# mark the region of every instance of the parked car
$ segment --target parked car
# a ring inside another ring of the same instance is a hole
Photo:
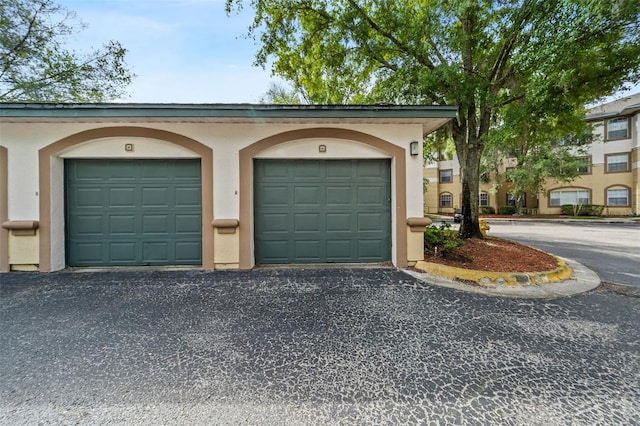
[[[462,211],[459,209],[457,209],[454,214],[453,219],[454,223],[461,223],[462,219]]]

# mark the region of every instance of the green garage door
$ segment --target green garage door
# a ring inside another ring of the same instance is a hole
[[[388,261],[391,257],[391,181],[389,160],[256,160],[254,164],[255,212],[255,251],[256,263],[277,263],[376,262]]]
[[[159,265],[201,265],[201,181],[199,160],[184,160],[65,160],[66,210],[66,247],[67,265],[72,266]]]

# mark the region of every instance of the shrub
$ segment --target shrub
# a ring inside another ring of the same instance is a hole
[[[426,228],[424,234],[424,249],[425,253],[434,254],[435,256],[442,255],[444,252],[452,250],[464,244],[464,241],[458,236],[458,231],[450,229],[451,225],[443,221],[439,226],[433,225]]]
[[[514,206],[500,206],[498,211],[500,215],[512,215],[516,213],[516,207]]]
[[[579,206],[570,204],[566,204],[561,206],[561,214],[565,215],[576,216],[601,216],[604,210],[604,206],[602,205],[585,204]]]
[[[483,214],[495,214],[495,208],[491,206],[480,206],[480,213]]]

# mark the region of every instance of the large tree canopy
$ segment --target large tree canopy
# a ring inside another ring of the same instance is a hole
[[[125,58],[126,50],[117,41],[109,41],[101,48],[88,53],[81,54],[68,50],[64,45],[66,37],[76,33],[83,25],[77,21],[75,14],[57,5],[51,0],[0,0],[0,101],[67,101],[80,102],[112,100],[122,95],[126,86],[131,82],[132,74],[126,69]]]
[[[264,66],[271,63],[274,72],[305,92],[313,103],[383,102],[454,105],[459,109],[450,129],[462,171],[463,219],[461,236],[480,238],[477,203],[481,155],[493,129],[516,116],[521,120],[546,122],[560,132],[567,117],[573,131],[573,118],[582,115],[584,105],[619,90],[625,82],[637,82],[639,78],[640,50],[640,3],[636,0],[475,0],[225,0],[228,13],[249,4],[256,12],[250,34],[259,36],[261,45],[255,63]],[[502,110],[516,102],[531,115],[507,115]]]

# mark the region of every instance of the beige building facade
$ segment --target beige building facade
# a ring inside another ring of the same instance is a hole
[[[589,110],[586,120],[594,125],[596,141],[588,147],[588,153],[579,155],[584,161],[584,166],[580,168],[581,175],[569,184],[548,180],[544,193],[538,194],[526,194],[524,205],[524,213],[558,215],[561,211],[561,204],[592,204],[604,206],[603,215],[623,215],[640,214],[640,140],[638,136],[640,128],[640,93],[595,107]],[[450,214],[460,207],[461,198],[460,168],[455,156],[451,159],[445,159],[427,164],[423,171],[425,182],[425,213],[439,213]],[[489,184],[482,184],[478,200],[480,206],[490,206],[497,212],[501,206],[514,205],[514,201],[509,192],[510,186],[508,182],[503,182],[495,192]]]
[[[144,104],[0,104],[0,271],[21,270],[55,271],[70,267],[189,265],[206,269],[248,269],[263,263],[321,263],[388,262],[405,267],[422,258],[424,220],[421,184],[423,166],[417,142],[455,116],[455,107],[411,106],[311,106]]]

